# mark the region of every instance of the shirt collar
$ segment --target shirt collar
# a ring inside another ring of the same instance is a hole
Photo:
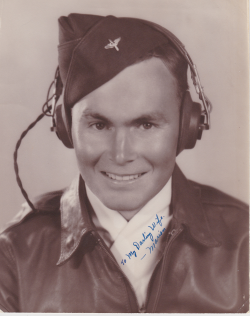
[[[65,261],[69,259],[78,247],[82,238],[95,229],[90,219],[88,211],[90,205],[87,196],[84,182],[79,175],[64,192],[61,198],[60,208],[61,212],[61,253],[57,265],[63,264]],[[200,200],[200,191],[199,187],[195,188],[185,177],[177,165],[176,164],[172,177],[172,198],[171,205],[173,212],[173,217],[174,225],[185,225],[188,229],[193,238],[205,246],[214,247],[220,245],[213,236]]]

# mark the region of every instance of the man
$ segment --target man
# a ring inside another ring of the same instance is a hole
[[[199,94],[203,99],[204,110],[201,114],[199,105],[191,101],[187,81],[187,67],[189,63],[195,84],[199,80],[190,58],[179,41],[166,30],[150,22],[134,19],[72,14],[59,19],[60,28],[59,63],[60,75],[63,85],[63,106],[57,106],[55,114],[57,133],[65,145],[75,150],[80,176],[65,190],[47,193],[21,212],[1,235],[0,303],[3,311],[39,312],[248,312],[248,220],[247,207],[237,200],[217,190],[187,180],[175,163],[176,155],[186,148],[192,148],[203,129],[209,127],[209,105],[198,84]]]

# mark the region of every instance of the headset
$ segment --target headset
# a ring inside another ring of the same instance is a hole
[[[210,114],[212,107],[211,103],[204,93],[196,66],[189,55],[181,41],[171,32],[157,24],[150,22],[153,27],[165,35],[166,37],[187,61],[191,74],[191,78],[196,91],[202,104],[193,101],[188,90],[185,92],[181,103],[179,129],[179,135],[176,156],[185,149],[192,149],[195,145],[197,140],[201,139],[203,130],[208,130],[210,127]],[[63,84],[60,76],[59,65],[56,70],[54,78],[48,90],[46,101],[41,109],[43,113],[39,115],[35,121],[29,125],[27,129],[22,133],[16,145],[14,153],[14,166],[17,182],[25,199],[33,211],[37,211],[33,204],[29,199],[27,193],[24,189],[19,175],[19,171],[17,161],[17,153],[22,140],[26,135],[30,129],[34,127],[38,121],[39,121],[45,116],[51,117],[51,131],[55,131],[58,137],[67,148],[73,148],[73,144],[70,129],[66,112],[63,104],[57,104],[58,101],[63,92]],[[50,96],[52,87],[55,87],[52,96]],[[140,20],[144,23],[149,21]]]

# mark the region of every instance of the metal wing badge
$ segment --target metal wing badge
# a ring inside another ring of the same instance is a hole
[[[120,43],[121,37],[118,38],[113,41],[109,39],[109,41],[110,43],[103,48],[108,49],[115,48],[118,52],[119,50],[118,45],[119,41]]]

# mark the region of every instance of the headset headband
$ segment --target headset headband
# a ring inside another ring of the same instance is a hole
[[[205,117],[204,125],[204,129],[208,130],[210,126],[210,112],[212,108],[212,104],[211,103],[204,93],[196,65],[193,62],[190,56],[186,50],[184,45],[173,33],[159,25],[153,22],[151,22],[155,29],[156,29],[163,33],[169,39],[176,49],[180,52],[187,62],[190,68],[191,74],[191,78],[195,88],[196,92],[198,95],[203,104],[204,110],[202,113]],[[144,22],[148,21],[142,20],[140,21]]]

